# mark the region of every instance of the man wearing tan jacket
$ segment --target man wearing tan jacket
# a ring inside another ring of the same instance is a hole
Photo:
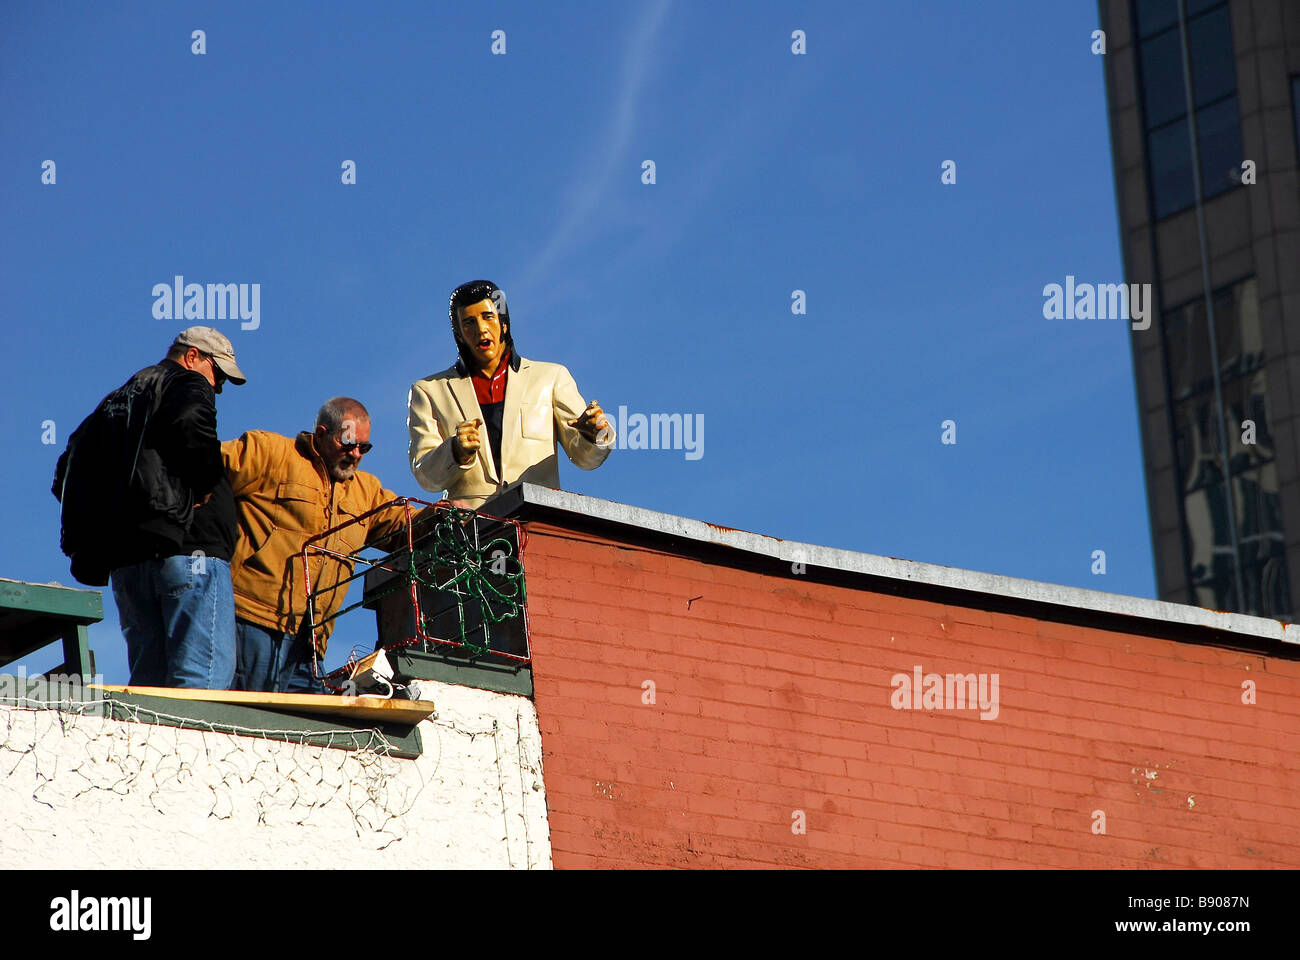
[[[321,407],[314,432],[300,432],[295,439],[264,431],[249,431],[236,440],[222,443],[222,454],[234,493],[238,518],[238,538],[231,567],[234,590],[237,650],[235,689],[280,692],[325,692],[314,672],[301,551],[307,540],[397,498],[373,475],[356,469],[370,448],[370,418],[363,404],[351,398],[337,396]],[[334,616],[343,604],[353,563],[330,554],[348,557],[405,527],[405,509],[394,507],[340,529],[318,545],[331,553],[309,553],[308,565],[315,602],[318,653],[323,659]]]
[[[409,393],[409,457],[413,475],[424,489],[436,492],[446,490],[448,498],[475,508],[519,481],[560,488],[557,448],[560,444],[579,468],[591,471],[602,464],[617,440],[598,403],[585,404],[569,371],[563,365],[522,359],[514,349],[508,309],[502,291],[489,281],[472,281],[457,288],[450,298],[449,315],[460,358],[454,367],[415,382]]]

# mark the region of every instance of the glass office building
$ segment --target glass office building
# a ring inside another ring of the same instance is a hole
[[[1106,32],[1105,77],[1126,283],[1150,283],[1155,305],[1150,328],[1131,332],[1159,598],[1292,621],[1300,595],[1300,106],[1300,0],[1099,0],[1100,28]]]

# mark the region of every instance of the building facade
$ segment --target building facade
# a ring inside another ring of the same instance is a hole
[[[1292,620],[1300,593],[1300,188],[1300,5],[1286,0],[1099,0],[1100,25],[1106,36],[1105,73],[1125,279],[1130,284],[1149,284],[1154,305],[1149,326],[1131,333],[1159,598],[1164,600]]]
[[[369,724],[237,704],[210,705],[123,691],[70,704],[63,696],[0,689],[0,868],[483,868],[1300,869],[1300,625],[792,542],[547,488],[523,484],[494,503],[523,526],[531,663],[512,667],[425,659],[421,695],[437,707],[412,731],[369,729]],[[345,628],[362,637],[365,611]]]

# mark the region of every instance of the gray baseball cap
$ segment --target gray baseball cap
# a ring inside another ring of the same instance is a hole
[[[174,347],[194,347],[212,358],[231,383],[242,386],[246,381],[246,377],[237,365],[231,341],[223,334],[214,328],[203,326],[194,326],[185,330],[177,336],[173,344]]]

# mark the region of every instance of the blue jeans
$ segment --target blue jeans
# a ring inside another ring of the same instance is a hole
[[[211,557],[176,555],[113,570],[110,577],[128,653],[131,685],[216,689],[229,689],[235,676],[235,624],[232,580],[228,562]]]
[[[235,674],[235,690],[287,693],[326,693],[323,684],[314,674],[309,628],[297,634],[288,634],[240,619],[236,621],[237,663]]]

